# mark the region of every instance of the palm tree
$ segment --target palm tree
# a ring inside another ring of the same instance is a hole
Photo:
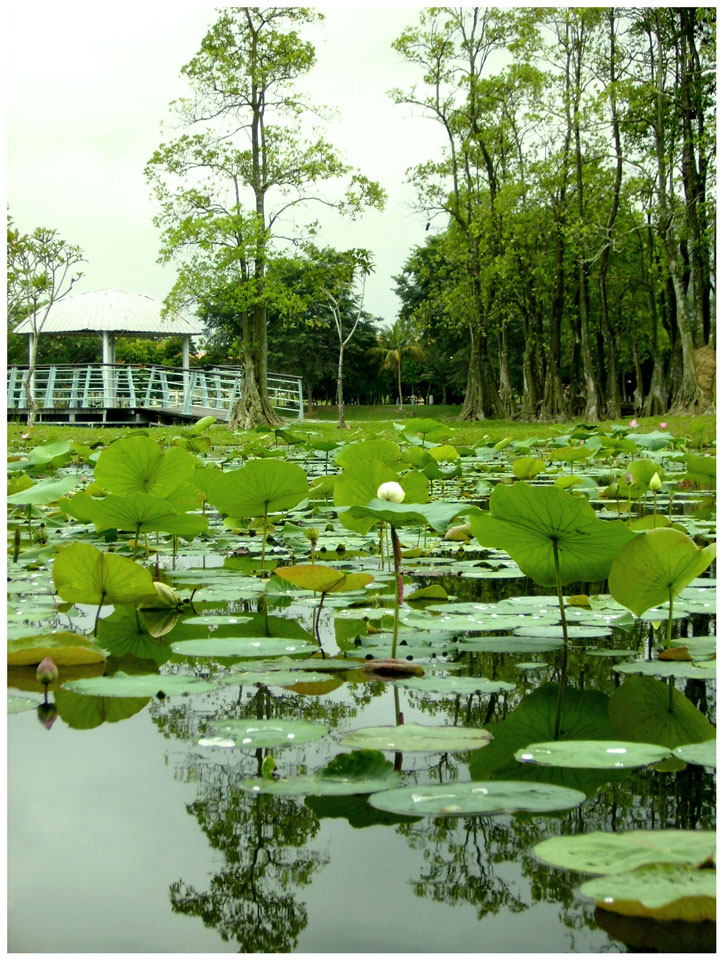
[[[380,332],[377,337],[377,346],[370,348],[369,352],[380,360],[380,370],[391,369],[396,371],[398,391],[398,409],[403,410],[401,369],[403,358],[405,354],[419,360],[425,360],[424,351],[417,341],[417,336],[411,324],[407,321],[399,319],[390,327]]]

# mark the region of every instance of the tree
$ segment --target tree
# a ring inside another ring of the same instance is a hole
[[[32,331],[29,348],[28,367],[24,383],[28,412],[27,423],[30,428],[35,424],[38,408],[33,387],[39,340],[52,305],[67,295],[83,274],[75,268],[77,264],[86,261],[81,248],[64,241],[55,229],[39,227],[30,234],[21,234],[9,216],[7,231],[7,282],[9,318],[23,312],[31,319]]]
[[[396,375],[398,394],[398,409],[403,410],[402,379],[402,369],[403,359],[406,354],[419,360],[425,360],[424,349],[419,345],[416,333],[408,322],[399,319],[387,329],[380,332],[377,337],[378,345],[370,349],[369,353],[378,358],[380,362],[381,369],[392,369]]]
[[[380,186],[344,164],[326,139],[307,137],[309,116],[318,113],[294,84],[314,66],[314,46],[302,38],[297,29],[323,17],[308,8],[225,8],[203,40],[199,52],[181,70],[191,84],[193,95],[172,105],[180,121],[197,132],[185,133],[158,148],[145,169],[162,210],[155,221],[162,230],[161,261],[177,260],[180,272],[168,303],[224,299],[232,314],[242,350],[242,392],[230,419],[229,429],[248,428],[259,422],[279,423],[266,394],[268,313],[280,290],[267,280],[267,267],[279,234],[282,217],[314,200],[354,216],[367,205],[383,207],[384,193]],[[321,184],[347,177],[346,192],[341,196],[320,196]]]

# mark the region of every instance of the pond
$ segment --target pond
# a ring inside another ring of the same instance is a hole
[[[634,614],[591,579],[567,580],[564,621],[555,589],[524,574],[530,559],[480,542],[464,530],[445,541],[442,532],[476,514],[453,514],[473,502],[502,521],[499,495],[489,503],[479,484],[498,485],[510,472],[501,452],[472,451],[457,477],[435,476],[428,503],[450,514],[414,520],[391,507],[393,531],[379,525],[374,491],[391,476],[361,460],[341,469],[374,490],[343,504],[327,496],[245,510],[237,504],[259,494],[259,477],[232,492],[209,492],[203,509],[176,509],[175,516],[203,518],[209,529],[181,537],[138,524],[134,538],[83,511],[119,509],[98,456],[74,466],[60,456],[50,479],[33,475],[34,484],[68,482],[61,495],[21,495],[10,522],[25,538],[9,577],[9,638],[15,662],[8,671],[8,949],[13,952],[353,952],[484,953],[713,952],[716,946],[709,887],[689,888],[686,920],[668,914],[631,917],[604,906],[610,861],[620,861],[625,879],[643,869],[648,889],[668,885],[703,877],[715,844],[715,568],[704,549],[715,532],[710,510],[699,512],[710,495],[680,484],[691,468],[666,446],[656,459],[666,483],[665,512],[693,535],[689,574],[673,600]],[[161,579],[178,593],[167,604],[123,603],[114,557]],[[648,495],[615,503],[563,494],[612,526],[652,513]],[[58,664],[59,678],[44,686],[36,677],[37,650],[49,651]],[[310,478],[328,476],[324,457],[286,456]],[[619,464],[588,465],[585,476],[618,475]],[[77,590],[99,575],[100,603]],[[506,488],[551,489],[541,476]],[[101,553],[108,567],[87,573]],[[221,459],[207,449],[203,470]],[[396,663],[384,667],[396,636]],[[683,658],[659,660],[660,648]],[[595,842],[595,851],[568,842]]]

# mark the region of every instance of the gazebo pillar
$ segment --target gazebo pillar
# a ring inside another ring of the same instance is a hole
[[[115,373],[113,365],[115,364],[115,342],[113,334],[107,331],[102,331],[102,355],[103,373],[104,407],[109,408],[115,406]]]
[[[188,392],[190,379],[189,375],[190,367],[190,335],[182,335],[182,359],[183,373],[184,395],[184,403]]]

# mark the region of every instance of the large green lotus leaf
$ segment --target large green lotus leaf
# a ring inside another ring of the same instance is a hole
[[[18,666],[38,664],[46,657],[50,657],[57,666],[68,666],[103,662],[106,658],[106,652],[89,638],[70,632],[56,632],[52,634],[31,635],[7,641],[8,666]]]
[[[523,766],[514,759],[515,752],[530,743],[554,740],[559,691],[558,684],[547,683],[528,694],[504,720],[487,725],[494,739],[488,747],[472,755],[469,773],[474,780],[500,776],[505,779],[515,779],[541,772]],[[598,691],[580,691],[568,685],[563,691],[561,706],[559,740],[612,740],[617,736],[608,716],[609,697]]]
[[[535,845],[534,852],[539,859],[553,866],[578,872],[605,875],[627,872],[649,863],[677,863],[696,867],[715,857],[716,849],[716,831],[694,830],[659,829],[655,830],[632,830],[619,833],[601,832],[596,831],[574,836],[561,836],[551,837]]]
[[[422,470],[429,465],[435,463],[434,459],[430,454],[427,449],[424,449],[420,446],[410,446],[402,453],[401,458],[402,462],[409,464],[418,470]]]
[[[398,461],[400,453],[400,446],[394,441],[382,439],[375,439],[366,441],[360,441],[344,446],[334,456],[335,463],[344,468],[350,467],[354,469],[363,461],[374,460],[390,465]]]
[[[635,536],[621,521],[601,521],[589,503],[555,487],[534,487],[522,481],[510,486],[497,483],[490,497],[489,512],[470,517],[471,531],[482,546],[503,549],[510,555],[524,573],[541,585],[550,586],[556,583],[553,544],[557,547],[562,584],[578,581],[602,581],[607,578],[613,561],[623,545]]]
[[[102,451],[95,468],[96,481],[109,492],[122,496],[136,492],[146,493],[162,498],[184,482],[192,480],[196,464],[195,457],[179,447],[173,446],[164,453],[153,439],[143,436],[121,438]]]
[[[429,448],[429,452],[431,456],[437,463],[458,461],[461,459],[459,453],[456,448],[449,444],[441,444],[443,445],[434,446]]]
[[[398,473],[380,460],[364,460],[353,464],[337,478],[333,491],[334,503],[336,507],[345,507],[353,505],[365,505],[376,496],[377,490],[382,483],[398,480]],[[340,521],[345,528],[365,534],[380,520],[374,517],[349,517],[346,511],[338,511]]]
[[[53,579],[56,591],[63,600],[73,603],[102,604],[133,604],[146,600],[155,600],[156,594],[150,572],[130,559],[115,554],[103,553],[90,544],[74,543],[59,550],[53,565]]]
[[[425,437],[435,434],[448,431],[449,428],[437,420],[430,418],[416,418],[402,425],[401,428],[406,434]]]
[[[430,481],[423,473],[418,470],[411,470],[404,474],[399,479],[399,483],[405,493],[404,503],[417,503],[426,504],[429,499]],[[376,490],[372,496],[376,497]]]
[[[311,742],[321,738],[329,732],[328,726],[303,720],[265,719],[254,720],[249,718],[241,720],[215,721],[212,727],[214,736],[202,738],[198,743],[202,746],[230,746],[246,748],[265,748],[289,746]]]
[[[383,521],[395,527],[410,526],[429,526],[439,532],[444,532],[452,519],[463,514],[482,514],[479,508],[465,504],[451,504],[440,501],[424,504],[415,504],[397,503],[381,500],[375,497],[366,505],[355,505],[338,511],[341,520],[343,515],[352,518],[371,518]]]
[[[308,495],[309,486],[305,471],[297,464],[279,460],[254,459],[238,470],[224,473],[211,484],[208,498],[220,511],[236,519],[261,517],[268,513],[291,509]]]
[[[458,694],[465,696],[477,693],[485,695],[516,689],[514,684],[503,681],[491,680],[481,677],[437,677],[428,675],[423,677],[415,677],[397,680],[397,685],[427,692],[447,694]]]
[[[179,675],[146,674],[138,675],[129,675],[120,671],[114,675],[68,681],[63,685],[63,689],[88,696],[133,698],[150,697],[156,696],[160,693],[166,697],[207,692],[216,688],[216,684],[199,678]]]
[[[514,654],[548,652],[559,649],[564,645],[561,639],[551,638],[504,636],[491,635],[461,639],[457,645],[460,651],[499,653],[510,653]]]
[[[674,441],[672,434],[667,431],[654,430],[647,434],[639,433],[632,433],[628,434],[628,438],[634,441],[640,447],[652,450],[656,450],[661,449]]]
[[[322,593],[340,593],[359,589],[374,581],[374,575],[365,573],[345,573],[339,570],[319,564],[299,564],[290,566],[275,568],[275,574],[300,588]]]
[[[533,479],[536,475],[545,470],[546,465],[544,461],[538,458],[528,456],[519,458],[512,463],[512,469],[516,478],[520,480],[528,480]]]
[[[658,744],[671,748],[682,745],[706,741],[716,736],[715,728],[684,694],[662,681],[649,677],[629,676],[623,684],[615,689],[609,701],[609,714],[616,736],[621,739]]]
[[[670,749],[652,744],[623,741],[571,740],[569,741],[552,741],[532,743],[516,751],[515,757],[519,762],[540,764],[545,766],[593,769],[622,769],[646,766],[670,757]]]
[[[401,775],[380,751],[362,750],[346,754],[339,754],[325,767],[309,775],[278,779],[250,778],[241,782],[241,788],[253,793],[266,793],[285,795],[340,796],[359,794],[368,794],[395,787],[401,779]]]
[[[628,663],[617,665],[613,668],[616,672],[627,674],[639,674],[644,676],[669,677],[692,679],[715,680],[716,676],[715,665],[708,668],[699,666],[692,662],[653,660],[655,661],[636,660]]]
[[[7,503],[12,504],[23,504],[44,505],[57,502],[60,498],[64,497],[76,487],[77,481],[75,477],[66,476],[59,479],[43,480],[21,491],[7,497]]]
[[[140,492],[136,492],[125,496],[109,495],[102,499],[94,499],[83,493],[76,494],[72,499],[62,504],[65,512],[81,520],[93,522],[98,531],[111,529],[146,532],[156,531],[169,533],[185,537],[193,537],[208,530],[208,522],[205,517],[178,513],[172,505],[163,499]]]
[[[709,869],[696,869],[680,864],[656,863],[647,864],[629,872],[596,877],[582,884],[579,892],[594,900],[600,908],[629,916],[648,917],[658,920],[696,922],[716,920],[716,871]]]
[[[712,486],[715,486],[716,474],[716,458],[712,456],[698,456],[690,454],[685,457],[688,470],[686,476],[696,482]]]
[[[188,657],[232,657],[249,658],[283,656],[290,656],[296,654],[310,654],[318,649],[318,645],[302,640],[297,640],[278,637],[213,637],[172,642],[170,647],[174,653]]]
[[[369,802],[372,806],[391,812],[439,817],[448,816],[507,814],[518,812],[546,813],[570,809],[579,806],[586,798],[582,792],[544,783],[527,784],[513,781],[490,781],[424,785],[399,788],[371,795]]]
[[[506,616],[496,615],[442,613],[422,620],[423,614],[416,610],[413,618],[411,613],[403,617],[404,622],[411,626],[443,629],[452,632],[483,633],[481,632],[511,631],[520,626],[523,621],[522,617],[511,615]]]
[[[31,448],[28,454],[28,462],[33,465],[38,466],[50,464],[57,466],[65,462],[69,459],[70,447],[69,443],[65,441],[57,441]]]
[[[128,697],[88,696],[59,688],[53,696],[60,716],[67,725],[74,729],[92,729],[106,722],[113,723],[127,719],[141,711],[149,703],[150,697]]]
[[[676,747],[673,751],[674,755],[687,763],[705,766],[716,769],[717,763],[716,738],[699,743],[686,744]]]
[[[272,669],[264,671],[242,671],[230,672],[216,679],[221,685],[239,685],[248,687],[257,684],[268,686],[275,686],[290,687],[297,684],[308,683],[312,684],[326,682],[329,677],[321,672],[294,670],[296,669],[276,670]]]
[[[716,554],[716,547],[714,543],[700,549],[685,533],[669,528],[648,530],[638,535],[621,549],[610,570],[609,584],[610,592],[615,599],[639,616],[650,608],[667,601],[670,593],[674,596],[708,568]]]
[[[341,741],[344,745],[356,748],[367,748],[386,751],[390,750],[402,752],[463,752],[484,747],[492,739],[487,730],[448,726],[432,726],[410,723],[398,726],[384,726],[361,728],[350,732]]]
[[[567,446],[556,448],[548,453],[549,460],[560,460],[566,462],[572,462],[589,458],[594,452],[594,450],[586,446],[575,445],[577,446]]]

